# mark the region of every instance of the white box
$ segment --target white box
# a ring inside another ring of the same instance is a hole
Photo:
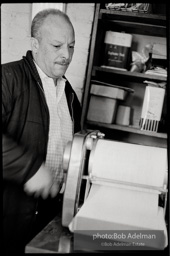
[[[141,116],[140,123],[141,130],[155,131],[156,133],[158,130],[159,121],[161,120],[161,118],[162,112],[165,94],[165,90],[166,89],[157,87],[149,86],[149,84],[146,88],[144,98]]]

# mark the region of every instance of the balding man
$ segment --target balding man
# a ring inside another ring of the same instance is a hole
[[[54,217],[57,211],[60,192],[63,182],[62,156],[66,145],[68,141],[72,140],[74,133],[80,131],[80,126],[81,108],[77,96],[68,81],[64,75],[71,61],[74,52],[75,38],[74,28],[68,16],[64,13],[55,9],[48,9],[40,12],[34,17],[31,27],[31,43],[32,51],[28,51],[25,57],[21,60],[2,65],[2,110],[3,132],[3,221],[4,255],[11,255],[11,253],[23,253],[26,245],[36,231],[35,228],[39,229],[43,227]]]

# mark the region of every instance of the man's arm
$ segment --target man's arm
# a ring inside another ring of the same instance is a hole
[[[42,159],[36,159],[31,155],[29,151],[25,151],[23,147],[18,145],[13,139],[8,136],[3,134],[2,141],[3,164],[3,177],[5,180],[9,180],[15,182],[19,184],[23,184],[24,183],[34,175],[41,165],[42,161]]]

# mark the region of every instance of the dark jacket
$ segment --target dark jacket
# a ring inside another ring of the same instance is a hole
[[[42,83],[33,60],[31,51],[28,51],[26,56],[21,60],[15,62],[4,64],[2,66],[2,107],[3,153],[3,177],[5,181],[11,181],[17,184],[23,185],[26,181],[34,175],[39,168],[46,157],[48,137],[49,127],[49,113],[43,90]],[[70,114],[74,124],[74,132],[80,131],[80,125],[81,109],[80,104],[74,91],[67,80],[65,90]]]

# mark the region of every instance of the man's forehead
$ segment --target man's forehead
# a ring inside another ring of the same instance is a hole
[[[52,38],[64,37],[74,37],[74,30],[71,24],[61,16],[49,15],[44,21],[41,27],[40,26],[40,31],[39,31],[42,37],[44,36]]]
[[[52,26],[57,27],[66,26],[71,27],[71,25],[63,16],[59,15],[57,15],[49,14],[45,19],[42,25],[43,26]]]
[[[45,38],[46,41],[50,41],[51,42],[55,40],[55,39],[61,42],[67,38],[70,42],[70,43],[75,40],[74,30],[72,26],[64,17],[50,14],[50,15],[47,16],[42,25],[40,28],[40,33],[42,38]]]

